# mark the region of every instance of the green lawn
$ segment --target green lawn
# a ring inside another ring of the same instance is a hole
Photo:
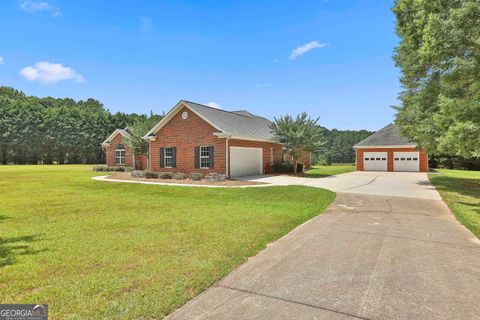
[[[440,193],[443,199],[455,215],[457,219],[480,239],[480,171],[465,171],[457,170],[437,169],[440,174],[430,173],[429,176],[430,180],[435,186]]]
[[[160,318],[177,308],[273,241],[307,220],[319,214],[332,202],[336,194],[325,190],[298,186],[224,189],[177,187],[104,182],[91,180],[91,176],[103,174],[89,171],[90,166],[0,166],[0,302],[5,303],[48,303],[51,319]]]
[[[355,167],[354,165],[346,164],[337,165],[333,165],[327,166],[323,166],[315,165],[311,167],[313,168],[305,172],[305,176],[307,177],[318,178],[345,173],[351,172],[355,171]]]

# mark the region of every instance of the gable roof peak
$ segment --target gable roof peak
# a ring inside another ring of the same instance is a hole
[[[371,135],[365,139],[356,144],[354,147],[364,147],[387,146],[416,146],[416,144],[405,137],[401,135],[400,129],[395,123],[391,123],[386,126]]]

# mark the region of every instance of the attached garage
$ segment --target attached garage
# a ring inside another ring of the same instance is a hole
[[[263,148],[234,147],[230,147],[230,176],[233,177],[262,174],[263,172]]]
[[[386,171],[409,172],[428,172],[428,155],[424,150],[418,149],[416,144],[410,142],[400,134],[400,130],[395,124],[390,124],[372,135],[363,140],[354,146],[356,150],[356,169],[359,171]]]

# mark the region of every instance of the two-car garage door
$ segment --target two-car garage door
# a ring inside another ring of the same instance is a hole
[[[405,171],[418,172],[419,170],[420,157],[419,152],[393,152],[393,171]],[[364,152],[363,156],[364,164],[364,171],[388,171],[388,152]]]

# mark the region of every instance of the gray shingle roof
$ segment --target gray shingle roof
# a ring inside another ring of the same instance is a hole
[[[411,142],[400,134],[400,128],[394,124],[391,123],[365,139],[356,144],[355,147],[370,146],[401,146],[405,145],[408,146],[417,145]]]
[[[181,100],[193,110],[222,130],[222,132],[230,134],[266,140],[270,140],[274,138],[270,128],[271,121],[262,117],[254,115],[244,110],[238,111],[227,111],[210,107],[189,101]]]

